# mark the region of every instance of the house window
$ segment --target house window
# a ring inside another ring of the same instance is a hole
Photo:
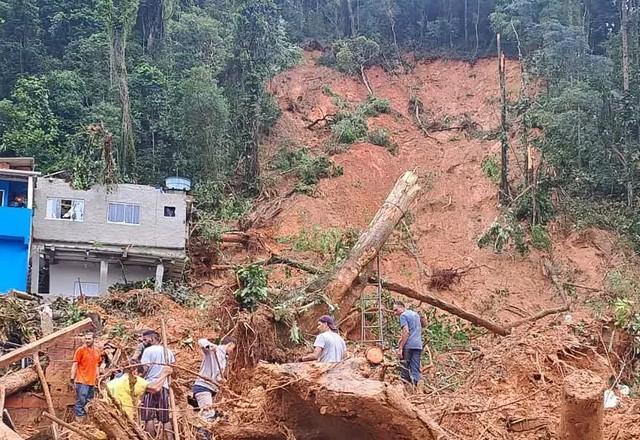
[[[121,203],[109,203],[108,216],[108,222],[115,223],[138,225],[140,224],[140,205]]]
[[[172,206],[164,206],[164,217],[175,217],[176,215],[176,207]]]
[[[84,296],[97,296],[99,292],[99,283],[91,282],[84,282],[74,281],[74,296],[80,296],[81,294]]]
[[[56,219],[74,221],[83,221],[84,217],[84,200],[72,199],[48,198],[47,202],[46,219]]]
[[[4,190],[0,190],[0,207],[4,206],[4,198],[5,192]]]

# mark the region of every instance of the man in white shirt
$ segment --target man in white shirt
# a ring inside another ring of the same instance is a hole
[[[327,315],[323,315],[318,320],[318,324],[317,328],[319,333],[314,342],[314,351],[311,353],[302,357],[300,361],[316,361],[328,363],[332,363],[341,362],[344,358],[346,350],[346,344],[342,337],[337,333],[338,329],[333,318]]]
[[[228,358],[232,353],[236,345],[236,339],[231,336],[227,336],[222,339],[220,345],[216,345],[210,342],[206,339],[199,339],[198,343],[204,355],[200,369],[199,376],[194,383],[192,388],[193,394],[204,417],[208,419],[215,417],[215,412],[209,409],[213,404],[214,398],[218,391],[218,386],[224,379],[224,374],[227,364]]]
[[[141,419],[145,424],[145,429],[154,439],[156,436],[156,421],[162,424],[166,435],[166,440],[173,440],[173,436],[169,406],[169,381],[167,378],[163,384],[162,389],[156,393],[146,392],[142,400]],[[164,348],[160,343],[160,337],[158,333],[152,330],[148,330],[143,333],[143,341],[146,347],[142,354],[140,362],[143,366],[144,370],[144,377],[146,381],[152,383],[157,381],[162,377],[164,365],[175,364],[175,355],[169,350]]]

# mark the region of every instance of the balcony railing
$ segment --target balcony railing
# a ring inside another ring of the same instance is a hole
[[[32,215],[32,210],[28,208],[6,207],[0,207],[0,238],[21,239],[25,244],[29,243],[31,233]]]

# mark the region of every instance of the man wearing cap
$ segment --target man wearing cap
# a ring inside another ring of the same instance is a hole
[[[316,338],[314,344],[314,349],[313,353],[303,356],[300,361],[316,361],[330,363],[342,362],[346,349],[346,345],[343,339],[337,332],[337,327],[333,318],[327,315],[323,315],[318,320],[318,324],[317,328],[319,333]]]

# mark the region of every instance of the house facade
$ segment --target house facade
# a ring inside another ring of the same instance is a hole
[[[143,185],[124,184],[109,186],[95,186],[88,190],[74,190],[64,179],[40,178],[34,192],[34,211],[31,259],[31,292],[43,294],[70,296],[95,296],[105,292],[113,284],[139,281],[149,278],[155,278],[155,286],[159,290],[167,271],[180,272],[184,266],[186,258],[187,223],[187,208],[188,198],[185,192],[165,190]]]
[[[30,245],[32,237],[33,195],[35,179],[38,173],[34,172],[34,162],[32,158],[0,158],[0,294],[4,294],[13,289],[23,291],[27,290]]]

